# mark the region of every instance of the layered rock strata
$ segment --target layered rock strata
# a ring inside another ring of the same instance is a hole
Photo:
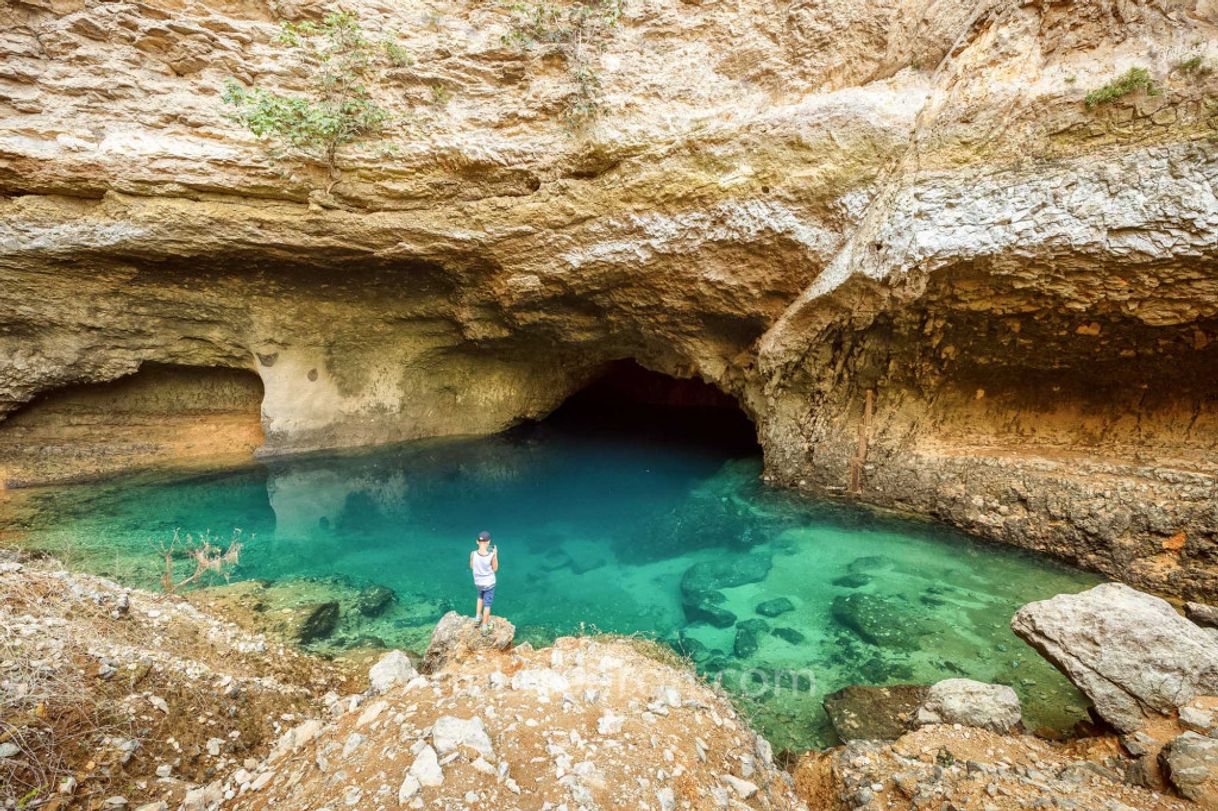
[[[700,377],[736,398],[755,423],[773,481],[934,515],[994,539],[1050,552],[1150,587],[1201,597],[1218,595],[1218,520],[1215,504],[1218,169],[1214,151],[1215,11],[1210,3],[936,4],[922,0],[820,5],[633,3],[595,58],[607,113],[582,134],[565,131],[561,112],[575,90],[560,48],[522,53],[502,42],[512,15],[498,6],[348,3],[375,37],[393,37],[414,59],[389,71],[373,90],[394,111],[414,110],[414,124],[341,152],[338,183],[307,163],[277,161],[226,117],[219,95],[225,79],[300,91],[310,73],[273,43],[277,22],[318,17],[327,8],[314,4],[26,2],[0,22],[7,55],[0,72],[0,404],[2,435],[62,387],[113,382],[151,363],[242,370],[259,376],[265,454],[495,430],[548,412],[623,357],[675,377]],[[1138,66],[1156,85],[1089,107],[1083,97]]]

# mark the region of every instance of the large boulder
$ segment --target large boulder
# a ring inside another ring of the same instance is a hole
[[[916,719],[919,725],[932,724],[960,724],[966,726],[983,728],[1001,734],[1016,732],[1022,727],[1022,717],[1019,699],[1013,689],[1007,686],[985,683],[959,677],[938,682],[930,688],[923,703],[918,709]]]
[[[434,674],[453,662],[459,661],[475,650],[493,650],[504,651],[510,648],[515,634],[515,626],[502,617],[492,617],[490,633],[483,634],[480,630],[478,621],[471,617],[451,611],[442,617],[436,626],[420,667],[424,674]]]
[[[1218,694],[1218,638],[1179,615],[1166,601],[1117,583],[1108,583],[1078,594],[1064,594],[1023,606],[1011,621],[1012,630],[1048,659],[1091,699],[1099,716],[1123,732],[1132,732],[1153,716],[1171,714],[1198,694]]]
[[[1183,796],[1208,809],[1218,808],[1218,740],[1189,731],[1173,739],[1160,753],[1160,761],[1171,782]]]
[[[860,740],[895,740],[913,727],[916,712],[927,696],[928,688],[924,685],[896,685],[884,687],[852,685],[830,694],[824,699],[823,705],[836,732],[843,741]]]

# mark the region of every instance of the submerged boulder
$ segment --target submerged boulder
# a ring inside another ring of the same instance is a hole
[[[1218,638],[1181,616],[1166,601],[1118,583],[1106,583],[1079,594],[1064,594],[1023,606],[1010,622],[1013,631],[1048,659],[1091,699],[1099,716],[1124,733],[1140,728],[1150,716],[1172,714],[1198,694],[1218,695]]]
[[[899,650],[914,650],[918,645],[918,637],[927,632],[923,620],[912,612],[914,608],[894,599],[873,594],[857,593],[835,597],[831,607],[831,617],[842,626],[852,631],[865,641],[881,647]]]
[[[699,594],[707,591],[735,587],[763,580],[768,574],[772,566],[772,558],[767,554],[754,553],[732,555],[698,563],[686,570],[682,577],[681,586],[683,594]]]
[[[763,580],[768,574],[772,565],[771,557],[766,554],[755,553],[732,555],[696,564],[687,569],[682,577],[681,586],[682,602],[686,617],[691,622],[703,621],[720,628],[731,627],[736,621],[736,615],[720,606],[726,600],[720,589],[731,588]]]
[[[837,735],[844,741],[859,740],[895,740],[915,726],[915,715],[928,694],[929,687],[923,685],[906,684],[881,687],[852,685],[825,696],[823,706]]]
[[[795,629],[787,627],[780,627],[772,629],[771,634],[791,644],[798,644],[802,643],[806,640],[806,636],[802,633]]]
[[[436,626],[420,667],[421,673],[434,674],[452,662],[459,661],[470,653],[477,650],[493,650],[504,651],[510,648],[515,635],[515,626],[502,617],[492,617],[490,633],[483,634],[480,630],[478,621],[469,616],[450,611],[442,617]]]
[[[930,687],[925,700],[918,709],[916,717],[917,724],[958,724],[986,729],[1001,734],[1016,732],[1022,727],[1022,717],[1019,699],[1014,690],[1008,686],[987,683],[961,678],[942,680]]]
[[[286,625],[286,636],[297,643],[304,644],[328,637],[336,627],[340,616],[339,603],[335,601],[308,604],[292,609]]]
[[[753,655],[759,647],[761,635],[769,631],[769,625],[762,619],[751,619],[738,624],[734,642],[734,655],[739,658],[747,658]]]
[[[695,595],[685,595],[683,606],[687,620],[691,622],[704,622],[718,628],[729,628],[737,622],[736,614],[720,606],[727,599],[720,591],[711,590]]]
[[[357,612],[365,616],[372,617],[378,616],[383,613],[396,598],[393,590],[381,585],[372,585],[361,590],[355,597],[353,601],[353,606]]]
[[[772,618],[791,611],[795,608],[793,603],[788,597],[779,597],[761,603],[756,606],[756,611],[759,615]]]

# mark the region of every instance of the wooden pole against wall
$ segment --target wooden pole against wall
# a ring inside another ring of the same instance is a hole
[[[861,490],[862,470],[866,460],[874,406],[874,389],[866,389],[863,418],[859,427],[858,444],[855,458],[852,461],[850,469],[850,494],[858,494]]]

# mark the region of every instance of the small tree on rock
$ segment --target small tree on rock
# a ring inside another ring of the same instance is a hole
[[[624,0],[578,0],[558,4],[544,0],[533,3],[517,2],[509,6],[513,16],[510,29],[503,37],[503,42],[526,52],[539,44],[557,46],[567,62],[568,72],[574,84],[574,90],[563,111],[564,125],[572,132],[579,131],[596,119],[604,112],[601,81],[593,60],[594,54],[605,47],[614,29],[618,27],[624,8]]]
[[[276,41],[300,58],[308,68],[309,89],[301,94],[284,94],[258,87],[246,88],[233,79],[227,80],[222,99],[234,109],[229,116],[277,150],[278,155],[319,162],[327,168],[331,179],[327,194],[339,179],[337,158],[340,147],[381,134],[392,117],[390,111],[376,103],[369,88],[387,64],[399,64],[407,59],[401,48],[391,41],[376,43],[367,36],[354,14],[344,11],[330,13],[319,23],[284,24]]]

